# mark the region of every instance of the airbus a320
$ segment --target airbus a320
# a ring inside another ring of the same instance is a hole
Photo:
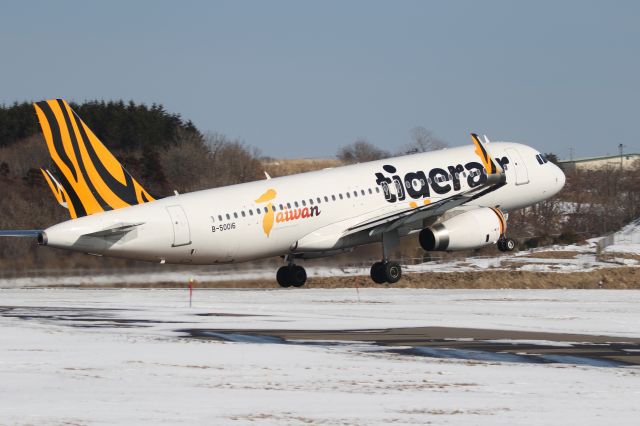
[[[473,144],[425,153],[419,153],[358,164],[170,196],[156,199],[133,178],[64,100],[56,99],[34,104],[47,147],[56,168],[53,172],[42,169],[43,175],[59,204],[68,209],[71,219],[42,230],[0,230],[0,236],[35,237],[40,245],[99,255],[163,263],[212,265],[235,263],[276,256],[284,258],[284,264],[276,273],[277,282],[284,287],[305,285],[307,272],[298,264],[300,260],[339,254],[365,244],[381,243],[381,259],[372,265],[370,275],[376,283],[395,283],[402,277],[401,265],[389,257],[402,237],[416,233],[423,249],[429,251],[467,250],[495,244],[503,251],[513,250],[516,244],[507,234],[507,213],[537,203],[558,193],[566,182],[563,172],[532,147],[516,143],[496,142],[471,134]]]

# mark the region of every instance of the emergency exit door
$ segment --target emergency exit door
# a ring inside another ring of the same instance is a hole
[[[186,214],[181,206],[176,205],[174,206],[168,206],[167,210],[171,219],[174,235],[172,247],[182,246],[191,244],[190,229]]]

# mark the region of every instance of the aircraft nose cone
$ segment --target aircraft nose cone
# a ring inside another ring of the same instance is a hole
[[[555,166],[557,170],[556,171],[556,176],[555,178],[557,186],[557,191],[559,192],[564,186],[566,181],[566,177],[564,173],[560,167],[556,166]]]

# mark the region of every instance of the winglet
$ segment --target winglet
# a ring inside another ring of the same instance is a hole
[[[481,141],[477,134],[471,133],[472,139],[476,147],[475,152],[480,158],[488,176],[495,175],[499,175],[503,174],[503,170],[501,166],[495,162],[491,155],[487,149],[486,144]]]

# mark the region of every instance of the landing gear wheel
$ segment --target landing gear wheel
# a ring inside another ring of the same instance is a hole
[[[377,262],[372,265],[370,273],[372,279],[375,283],[380,284],[384,284],[387,280],[385,270],[385,263],[381,262]]]
[[[302,267],[297,265],[287,265],[289,266],[284,266],[278,269],[276,276],[278,284],[282,287],[299,287],[303,286],[306,282],[307,278],[306,270]]]
[[[399,281],[402,275],[401,266],[396,262],[387,262],[385,265],[385,272],[386,280],[389,284],[393,284]]]
[[[294,287],[301,287],[306,283],[307,277],[306,271],[303,267],[296,265],[292,265],[290,272],[291,282]]]
[[[508,238],[506,240],[505,238],[503,245],[505,250],[503,251],[514,251],[516,247],[516,243],[514,239]]]
[[[500,238],[497,242],[497,246],[500,251],[505,252],[510,251],[514,251],[516,246],[516,243],[514,239],[508,238]]]
[[[289,287],[292,285],[289,272],[290,268],[289,266],[284,266],[279,268],[277,272],[276,277],[278,284],[282,287]]]

